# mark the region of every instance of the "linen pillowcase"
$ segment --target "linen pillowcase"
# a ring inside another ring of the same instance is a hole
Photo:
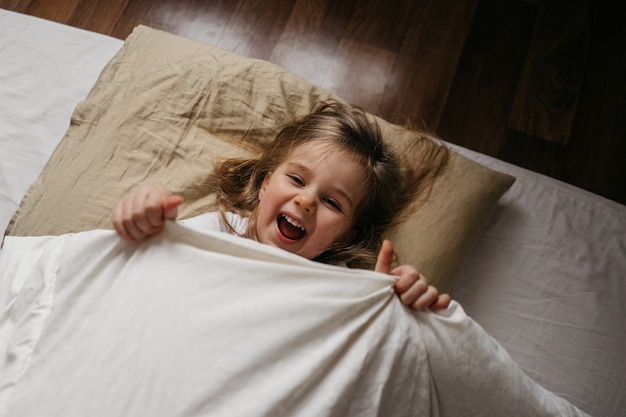
[[[163,184],[186,199],[178,213],[182,219],[210,210],[214,199],[207,191],[214,162],[219,158],[246,154],[247,145],[272,139],[280,126],[308,113],[321,101],[342,99],[269,62],[242,57],[211,46],[139,25],[130,36],[124,46],[106,66],[88,96],[75,108],[69,129],[38,178],[28,190],[6,231],[6,235],[27,236],[53,235],[99,228],[111,228],[110,217],[112,207],[128,191],[144,183]],[[509,175],[494,171],[453,152],[448,165],[436,181],[430,198],[391,236],[400,262],[413,264],[442,291],[450,291],[456,273],[489,219],[498,200],[515,180]],[[397,149],[403,149],[418,134],[376,118],[383,132],[384,139]]]

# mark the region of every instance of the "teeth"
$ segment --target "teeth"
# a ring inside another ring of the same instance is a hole
[[[304,231],[304,227],[294,220],[294,219],[287,215],[282,215],[284,219],[288,222],[293,226],[303,231]]]

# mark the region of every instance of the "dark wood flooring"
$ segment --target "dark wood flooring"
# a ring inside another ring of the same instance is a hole
[[[393,122],[405,124],[434,133],[448,141],[545,174],[626,204],[626,2],[619,0],[301,0],[0,0],[1,7],[124,39],[138,23],[203,41],[246,56],[269,60]]]

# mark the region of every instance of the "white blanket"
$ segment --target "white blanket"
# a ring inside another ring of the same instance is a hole
[[[393,294],[391,278],[378,273],[324,266],[249,240],[218,233],[202,234],[171,222],[162,233],[137,245],[123,242],[111,231],[94,231],[56,237],[7,237],[0,258],[0,416],[54,416],[73,417],[96,416],[385,416],[577,416],[585,414],[533,382],[488,335],[455,304],[442,313],[412,313]]]

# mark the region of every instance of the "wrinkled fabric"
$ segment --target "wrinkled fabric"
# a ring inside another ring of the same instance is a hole
[[[0,416],[251,416],[575,416],[586,415],[536,384],[521,371],[504,350],[455,304],[441,313],[413,313],[401,304],[393,292],[391,277],[370,271],[354,270],[319,264],[253,241],[221,233],[200,233],[170,222],[162,233],[135,245],[120,240],[114,232],[100,230],[50,237],[7,237],[0,258]]]

